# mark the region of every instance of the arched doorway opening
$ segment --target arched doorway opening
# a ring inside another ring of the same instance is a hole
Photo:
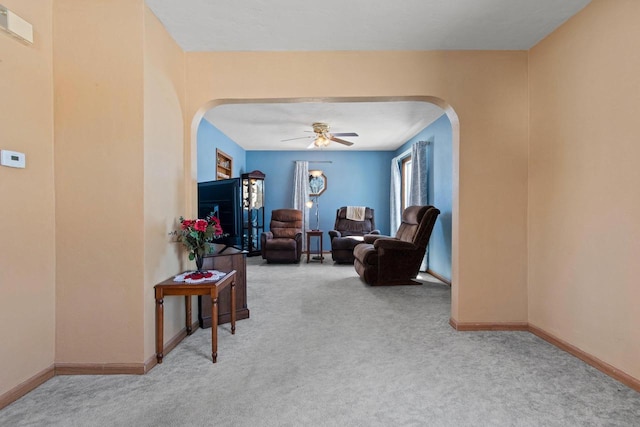
[[[186,148],[186,159],[185,176],[187,184],[187,208],[194,213],[197,209],[197,158],[198,128],[207,111],[221,105],[230,104],[302,103],[309,102],[331,103],[352,102],[380,102],[409,101],[426,102],[440,107],[446,115],[451,126],[451,146],[452,154],[451,177],[452,181],[451,210],[451,283],[452,287],[451,300],[451,316],[454,320],[458,314],[459,262],[459,152],[460,137],[458,116],[451,105],[441,98],[428,96],[402,96],[398,97],[348,97],[326,98],[299,98],[217,99],[209,101],[200,107],[191,121],[189,131],[189,144]]]

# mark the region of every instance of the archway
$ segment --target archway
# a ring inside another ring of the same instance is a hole
[[[440,107],[446,114],[452,129],[452,184],[451,255],[451,318],[455,320],[458,316],[459,239],[459,151],[460,136],[458,116],[451,105],[441,98],[428,96],[399,96],[397,97],[345,97],[311,98],[274,98],[234,99],[216,99],[207,102],[198,109],[191,121],[189,129],[189,144],[186,148],[186,155],[185,176],[187,188],[187,209],[193,212],[197,212],[197,139],[198,127],[206,112],[211,109],[224,104],[287,103],[318,102],[334,103],[347,102],[375,102],[414,101],[430,103]]]

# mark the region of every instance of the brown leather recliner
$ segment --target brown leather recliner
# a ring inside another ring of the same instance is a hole
[[[261,252],[262,258],[267,260],[268,263],[296,263],[300,261],[302,250],[302,224],[303,222],[302,211],[294,209],[277,209],[272,211],[270,226],[270,231],[261,233]]]
[[[437,208],[430,206],[410,206],[403,211],[402,222],[395,237],[372,235],[364,235],[364,243],[357,245],[354,249],[354,266],[361,279],[366,283],[372,285],[397,285],[420,284],[420,282],[413,280],[417,275],[436,220],[440,212]]]
[[[341,263],[348,263],[353,264],[354,261],[353,250],[355,246],[363,242],[363,236],[366,234],[380,234],[379,230],[375,229],[374,209],[366,207],[363,221],[355,221],[346,218],[347,208],[348,207],[344,206],[337,209],[334,230],[327,231],[330,237],[332,258],[334,262]]]

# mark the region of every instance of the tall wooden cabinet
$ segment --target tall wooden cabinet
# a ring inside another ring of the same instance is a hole
[[[225,272],[236,270],[236,320],[249,318],[249,310],[247,306],[246,277],[246,252],[230,247],[225,249],[222,253],[212,254],[208,254],[204,256],[203,269],[214,270]],[[227,323],[231,322],[230,299],[230,287],[226,287],[221,292],[219,296],[218,307],[218,324]],[[199,313],[198,317],[200,328],[211,328],[211,299],[207,297],[198,296]]]

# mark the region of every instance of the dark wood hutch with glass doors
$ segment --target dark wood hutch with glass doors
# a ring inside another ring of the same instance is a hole
[[[246,251],[248,256],[252,256],[259,255],[261,251],[261,233],[265,231],[264,192],[264,184],[265,174],[257,170],[241,175],[242,189],[243,240],[242,244],[242,248]]]

